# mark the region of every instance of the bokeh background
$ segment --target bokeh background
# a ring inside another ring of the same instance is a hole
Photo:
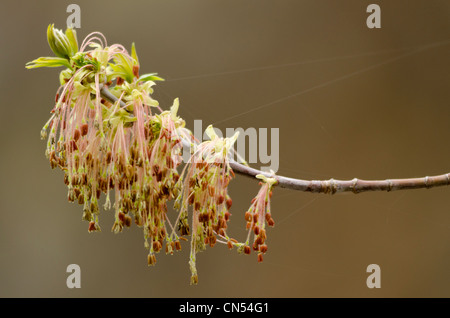
[[[76,1],[81,9],[80,41],[91,31],[102,31],[110,43],[136,44],[143,72],[157,72],[167,80],[156,86],[154,96],[164,108],[170,106],[173,98],[180,97],[182,115],[192,128],[194,119],[203,119],[204,127],[211,122],[224,131],[228,127],[280,128],[280,174],[306,179],[375,179],[416,177],[446,173],[450,171],[450,88],[450,2],[445,0],[295,1],[238,0]],[[62,172],[50,168],[39,133],[49,116],[57,87],[59,69],[25,70],[25,63],[40,56],[49,56],[51,52],[46,42],[46,27],[51,23],[65,29],[69,1],[3,1],[0,12],[1,172],[0,203],[0,297],[450,297],[450,188],[330,196],[275,189],[272,202],[275,227],[268,230],[268,250],[263,263],[257,263],[256,255],[244,256],[219,245],[198,255],[199,285],[189,286],[188,243],[174,256],[159,254],[155,268],[147,266],[142,230],[134,226],[118,235],[111,233],[113,211],[101,211],[102,233],[89,234],[79,205],[68,203]],[[258,189],[257,182],[238,176],[230,185],[233,203],[230,227],[235,237],[245,239],[244,212]],[[66,266],[77,263],[81,268],[81,289],[67,289]],[[381,29],[368,29],[366,8],[372,2],[381,6]],[[368,264],[378,264],[381,268],[381,289],[369,289],[366,285]]]

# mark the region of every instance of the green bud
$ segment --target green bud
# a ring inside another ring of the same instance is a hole
[[[47,37],[48,43],[55,55],[61,58],[70,59],[78,50],[78,46],[76,38],[76,34],[74,30],[68,28],[65,35],[60,29],[55,29],[53,24],[48,26],[47,33]]]

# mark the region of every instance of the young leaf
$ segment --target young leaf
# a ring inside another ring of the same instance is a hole
[[[164,79],[158,76],[157,75],[156,77],[157,73],[147,73],[149,74],[144,74],[139,77],[138,82],[141,81],[164,81]]]
[[[139,65],[139,61],[137,55],[134,41],[132,44],[131,52],[131,56],[135,61],[137,64],[138,65]]]
[[[75,29],[69,28],[67,28],[65,32],[65,34],[69,41],[70,45],[70,58],[78,52],[78,46],[77,37]]]
[[[26,68],[29,69],[37,68],[42,67],[57,67],[64,66],[68,68],[71,68],[70,64],[68,60],[64,58],[54,57],[41,57],[39,58],[34,60],[30,62],[26,63]]]

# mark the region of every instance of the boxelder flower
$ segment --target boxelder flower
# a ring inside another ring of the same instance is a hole
[[[196,284],[198,279],[195,262],[196,262],[196,253],[205,249],[207,245],[214,246],[218,236],[227,240],[229,239],[226,233],[227,223],[231,215],[229,211],[232,204],[232,200],[229,196],[227,190],[228,185],[234,174],[229,164],[230,155],[232,152],[232,147],[238,136],[238,131],[232,138],[219,138],[211,125],[206,129],[206,133],[210,139],[198,145],[191,157],[189,166],[185,167],[183,174],[183,179],[184,186],[176,202],[176,207],[180,206],[179,227],[181,233],[189,234],[191,231],[191,251],[190,255],[191,283]],[[189,228],[187,217],[189,204],[193,207],[192,222],[192,227]]]
[[[270,207],[270,201],[272,194],[272,188],[278,181],[273,177],[269,178],[261,174],[260,174],[255,177],[262,180],[260,184],[261,187],[257,195],[252,199],[251,206],[245,214],[245,218],[247,222],[248,235],[246,241],[243,245],[239,245],[239,251],[249,255],[251,251],[249,244],[252,232],[254,237],[252,246],[254,250],[258,252],[258,262],[262,262],[263,258],[263,254],[265,254],[267,250],[267,246],[265,243],[267,237],[265,227],[266,223],[273,227],[275,223],[272,217]]]

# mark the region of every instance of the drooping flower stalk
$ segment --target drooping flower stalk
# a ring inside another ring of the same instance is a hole
[[[250,255],[251,250],[249,245],[252,233],[253,235],[253,242],[252,246],[253,250],[258,252],[258,262],[263,262],[263,256],[267,251],[267,246],[265,243],[267,237],[266,232],[266,225],[273,227],[275,223],[271,215],[270,202],[272,195],[272,188],[278,181],[273,177],[269,178],[261,174],[256,176],[256,178],[261,179],[260,185],[261,187],[257,195],[252,199],[251,206],[245,214],[245,219],[247,223],[246,227],[248,231],[247,239],[244,244],[239,244],[239,251]]]
[[[190,158],[190,162],[183,172],[183,189],[180,195],[177,199],[176,206],[180,206],[179,227],[182,234],[189,234],[191,231],[191,250],[190,255],[191,283],[196,284],[198,280],[196,265],[196,254],[200,251],[205,250],[207,245],[213,247],[216,243],[217,235],[228,238],[226,233],[227,223],[231,215],[229,211],[232,204],[232,200],[228,194],[227,187],[234,175],[232,170],[229,165],[230,156],[232,147],[238,136],[238,132],[232,138],[219,138],[211,125],[205,130],[210,140],[199,144]],[[192,206],[192,224],[190,229],[188,223],[188,206]]]
[[[154,135],[154,139],[151,145],[151,149],[147,149],[148,158],[144,165],[148,170],[149,178],[142,183],[144,189],[145,209],[141,209],[139,217],[143,222],[146,245],[149,249],[148,264],[152,266],[155,262],[154,252],[160,252],[164,239],[166,242],[166,253],[172,254],[174,250],[179,250],[181,247],[177,236],[168,236],[167,224],[172,229],[173,227],[168,219],[167,212],[167,203],[176,197],[178,193],[177,183],[179,179],[177,168],[181,161],[182,144],[178,129],[184,127],[184,121],[176,115],[178,108],[178,100],[175,101],[170,111],[165,111],[160,114],[155,116],[149,129],[149,133]],[[149,238],[150,244],[146,243]]]

